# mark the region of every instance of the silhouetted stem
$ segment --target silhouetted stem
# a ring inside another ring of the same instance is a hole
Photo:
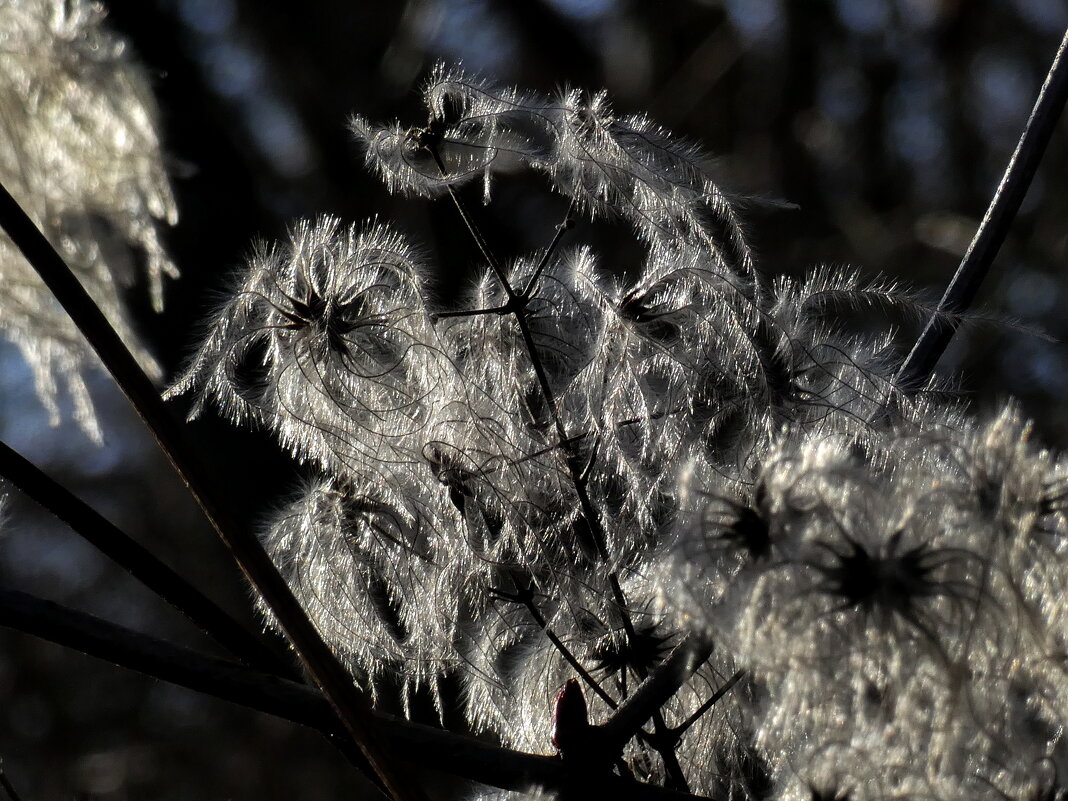
[[[671,732],[676,738],[680,738],[690,728],[737,684],[745,674],[745,670],[739,670],[734,674],[708,699],[692,714],[682,723],[672,728]]]
[[[896,390],[910,396],[924,387],[960,324],[962,314],[969,309],[1003,242],[1030,185],[1068,96],[1068,61],[1065,57],[1068,35],[1066,31],[1021,137],[988,209],[963,259],[932,317],[892,382]]]
[[[3,763],[0,759],[0,784],[10,801],[22,801],[21,797],[17,792],[7,777],[3,767]]]
[[[585,470],[578,466],[578,456],[573,447],[574,439],[568,435],[559,413],[559,408],[527,319],[527,304],[530,295],[516,293],[501,265],[492,254],[452,185],[446,185],[447,191],[464,224],[501,284],[508,299],[507,307],[511,310],[520,332],[543,397],[552,417],[564,458],[588,531],[575,530],[576,539],[587,558],[597,557],[603,564],[608,562],[607,540],[604,528],[589,496],[584,478]],[[636,632],[631,619],[626,598],[616,573],[609,573],[609,583],[628,641],[633,644],[637,642]],[[686,779],[673,751],[655,743],[654,748],[662,758],[669,785],[674,788],[687,789]],[[540,275],[569,226],[560,224],[550,246],[540,262],[536,274]],[[427,145],[443,177],[447,176],[444,164],[434,145]],[[654,726],[658,734],[666,733],[666,725],[660,712],[656,711],[653,716]],[[637,665],[636,670],[642,680],[646,677],[643,670]],[[533,289],[536,283],[532,279],[527,289]]]
[[[577,201],[573,197],[563,220],[557,227],[552,240],[536,267],[522,292],[522,297],[527,298],[531,297],[543,272],[546,268],[557,248],[565,232],[571,229],[574,223],[572,215]]]
[[[193,690],[313,728],[329,736],[345,735],[329,703],[312,688],[272,676],[122,627],[95,617],[17,591],[0,589],[0,624]],[[573,775],[559,758],[518,752],[443,730],[417,724],[373,711],[376,732],[399,758],[417,765],[504,789],[525,790],[536,785],[558,793],[569,789],[582,778]],[[608,797],[630,801],[692,801],[701,797],[678,793],[608,775],[598,776],[598,789]]]
[[[524,606],[535,622],[561,655],[591,689],[613,710],[619,707],[617,703],[581,664],[558,636],[549,626],[545,618],[541,613],[534,601],[530,590],[521,589],[518,593],[514,595],[497,590],[490,591],[504,600]]]
[[[164,406],[154,386],[61,257],[2,185],[0,185],[0,224],[40,276],[90,344],[136,410],[247,577],[269,607],[307,671],[333,705],[344,726],[397,801],[413,801],[421,797],[410,782],[410,775],[396,770],[386,752],[379,746],[369,705],[307,617],[251,529],[237,524],[220,504],[176,422]]]
[[[613,752],[620,750],[632,737],[637,736],[645,722],[657,716],[662,708],[679,690],[696,670],[707,661],[713,650],[711,642],[689,637],[679,644],[666,659],[652,671],[629,698],[624,701],[609,720],[601,727],[607,746]],[[665,733],[671,732],[665,728]]]
[[[203,631],[238,658],[250,665],[264,671],[293,676],[293,670],[261,640],[233,619],[230,615],[148,550],[0,440],[0,474],[30,498],[68,525],[80,536],[125,570],[134,578],[186,616]]]

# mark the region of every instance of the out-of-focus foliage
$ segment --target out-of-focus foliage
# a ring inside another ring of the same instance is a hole
[[[946,285],[995,187],[1068,20],[1064,0],[1007,0],[998,3],[945,0],[815,0],[811,2],[675,0],[664,6],[618,0],[543,0],[531,3],[425,0],[369,15],[323,3],[296,21],[273,4],[185,2],[178,7],[192,29],[185,42],[219,104],[214,111],[269,220],[249,219],[244,237],[225,244],[226,263],[239,262],[248,240],[267,231],[279,235],[290,218],[324,212],[356,220],[387,210],[435,251],[463,241],[454,226],[435,221],[418,205],[408,207],[383,199],[356,167],[339,120],[356,111],[375,120],[410,110],[416,85],[441,56],[515,85],[550,93],[562,85],[607,88],[618,113],[647,113],[682,137],[700,141],[717,157],[716,178],[735,198],[751,198],[742,213],[759,261],[775,273],[798,274],[817,264],[852,265],[870,275],[892,275],[938,296]],[[1068,245],[1061,223],[1068,211],[1060,187],[1068,166],[1064,136],[1057,135],[981,299],[989,310],[1065,338],[1061,276]],[[1012,394],[1055,442],[1068,442],[1068,425],[1058,413],[1068,371],[1062,348],[1022,331],[996,326],[966,330],[943,365],[992,413],[992,399]],[[518,185],[502,191],[483,215],[487,237],[534,247],[545,238],[540,222],[557,214]],[[440,291],[450,294],[476,254],[449,259]],[[634,254],[626,250],[605,260],[618,272],[635,268]],[[600,252],[619,238],[605,233]],[[364,36],[375,45],[351,46]]]

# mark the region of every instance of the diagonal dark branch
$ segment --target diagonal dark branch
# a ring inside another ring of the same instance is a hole
[[[14,629],[112,663],[215,697],[220,698],[314,728],[335,731],[338,726],[323,698],[312,688],[292,682],[144,634],[79,611],[14,590],[0,587],[0,626]]]
[[[8,778],[4,770],[2,760],[0,760],[0,784],[10,801],[22,801],[21,797],[16,790]]]
[[[691,727],[735,686],[745,675],[745,670],[738,670],[697,709],[685,721],[671,729],[672,735],[680,739]]]
[[[328,735],[333,743],[357,766],[373,777],[369,764],[344,734],[325,699],[312,688],[158,639],[34,596],[0,587],[0,625],[46,640],[177,685],[314,728]]]
[[[295,676],[290,666],[225,611],[148,550],[0,440],[0,474],[29,497],[68,525],[77,533],[153,592],[185,615],[196,625],[234,655],[252,667],[280,675]]]
[[[84,613],[16,591],[0,588],[0,626],[15,629],[190,689],[307,726],[332,737],[345,734],[329,703],[314,689],[127,629]],[[569,790],[576,779],[558,758],[517,752],[443,730],[417,724],[374,711],[376,731],[399,757],[428,768],[504,789],[523,790],[536,786],[559,791]],[[609,797],[631,801],[693,801],[699,797],[632,782],[615,776],[599,776],[600,787]]]
[[[712,643],[691,637],[677,645],[666,660],[654,669],[629,698],[619,707],[608,721],[600,727],[607,747],[613,753],[621,749],[633,737],[639,734],[643,725],[657,714],[666,702],[672,698],[696,670],[707,661],[713,650]]]
[[[614,710],[618,707],[617,703],[592,676],[577,659],[553,630],[535,603],[533,591],[530,587],[520,587],[515,594],[495,589],[490,589],[490,593],[494,596],[509,602],[519,604],[526,608],[531,617],[560,654],[576,672],[586,685],[590,687],[602,700],[610,708]]]
[[[896,375],[893,384],[897,392],[910,396],[924,387],[960,324],[962,314],[969,309],[1004,240],[1030,185],[1068,97],[1068,31],[1066,31],[1015,151],[1010,159],[1000,184],[970,246],[940,302],[938,307]]]
[[[3,186],[0,184],[0,225],[28,260],[81,331],[132,404],[247,577],[273,613],[310,676],[328,698],[348,732],[397,801],[414,801],[421,797],[408,774],[395,769],[392,756],[379,743],[369,704],[306,616],[254,533],[247,526],[239,525],[217,499],[177,423],[168,412],[153,385],[83,287],[53,247]]]

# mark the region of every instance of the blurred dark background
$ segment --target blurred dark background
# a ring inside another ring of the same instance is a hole
[[[237,0],[112,0],[110,18],[151,74],[182,219],[167,240],[184,277],[170,286],[165,314],[155,317],[136,287],[129,297],[144,334],[171,375],[196,343],[198,327],[256,238],[278,238],[294,218],[329,213],[354,221],[380,214],[421,243],[437,268],[437,293],[452,300],[477,257],[447,205],[390,198],[366,170],[344,127],[349,114],[421,123],[418,89],[436,60],[455,62],[498,81],[552,92],[566,85],[608,89],[619,113],[644,112],[714,154],[720,180],[740,201],[763,271],[798,274],[817,264],[846,265],[903,280],[937,298],[954,270],[995,188],[1068,21],[1067,0],[496,0],[411,0],[404,2]],[[362,791],[348,768],[317,735],[23,637],[0,636],[0,758],[25,799],[341,799]],[[1062,310],[1068,293],[1068,126],[1062,123],[982,294],[987,317],[1021,322],[974,324],[963,331],[940,366],[982,414],[1014,395],[1049,445],[1067,445],[1068,317]],[[98,449],[71,427],[51,429],[8,352],[0,376],[0,434],[235,608],[249,607],[243,585],[105,378],[96,382],[108,444]],[[68,533],[15,497],[0,546],[0,575],[7,583],[169,638],[208,648],[196,633]],[[263,438],[208,419],[189,427],[231,501],[253,526],[298,479],[296,470]],[[536,180],[498,181],[495,204],[483,209],[472,191],[480,222],[500,255],[514,255],[546,243],[562,208]],[[609,268],[627,271],[638,256],[607,223],[588,230]],[[900,340],[906,348],[916,331],[905,329]]]

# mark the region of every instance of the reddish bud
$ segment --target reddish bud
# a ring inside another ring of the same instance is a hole
[[[582,687],[576,679],[569,679],[558,691],[554,700],[552,716],[553,731],[552,736],[552,744],[562,753],[573,751],[587,739],[589,727],[587,706]]]

